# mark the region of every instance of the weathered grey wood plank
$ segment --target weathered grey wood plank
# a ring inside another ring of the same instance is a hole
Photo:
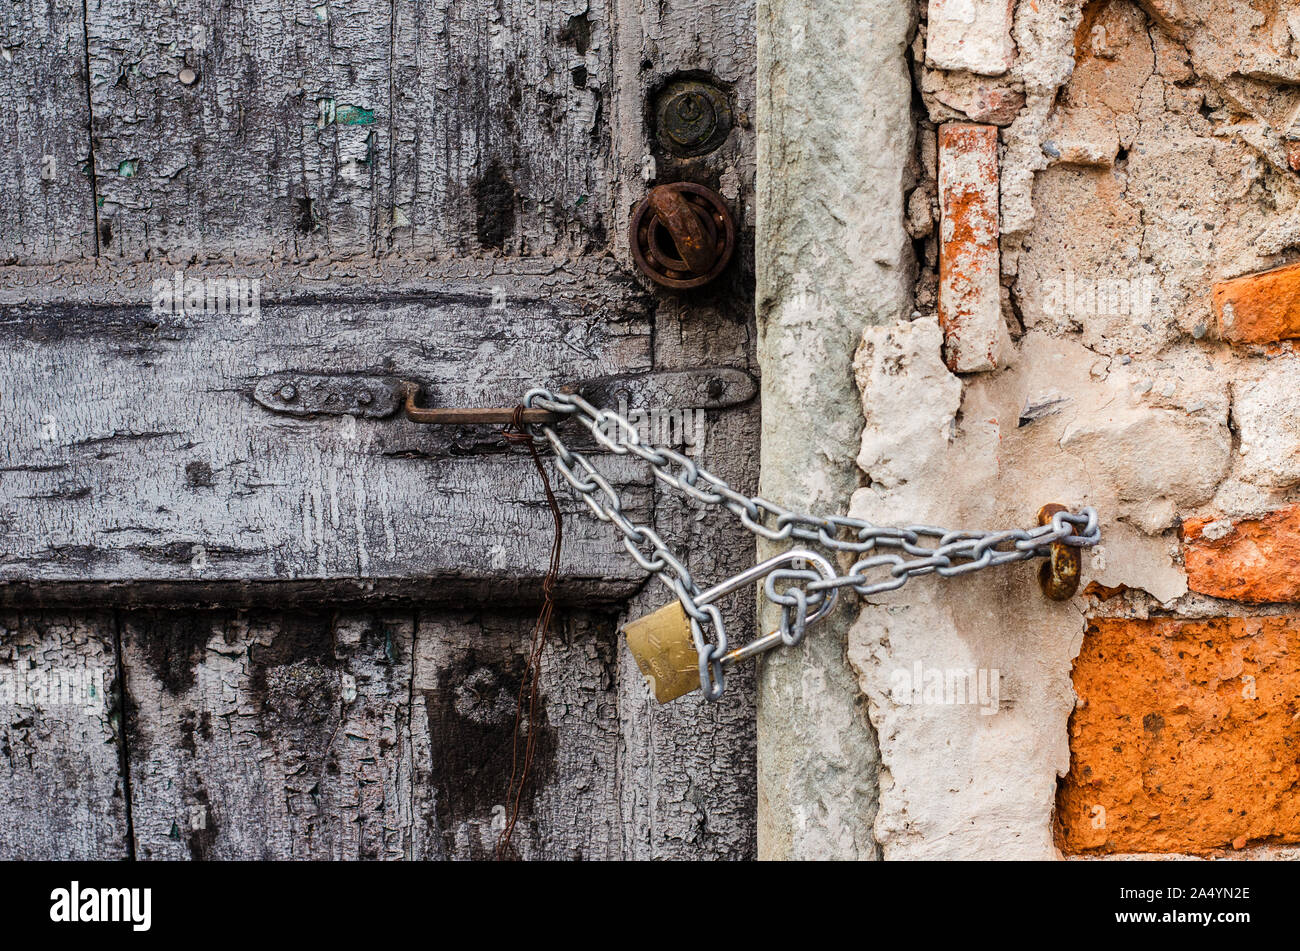
[[[603,8],[569,0],[434,2],[378,6],[359,0],[303,6],[258,0],[233,20],[219,4],[195,0],[164,6],[138,0],[91,3],[87,25],[102,249],[126,258],[271,255],[295,258],[377,253],[392,247],[421,253],[497,249],[511,253],[596,250],[605,243],[608,182],[603,156],[610,140],[602,116],[611,80],[609,18]]]
[[[425,383],[431,400],[444,405],[512,405],[533,384],[553,385],[649,368],[649,332],[644,318],[551,297],[509,295],[497,310],[491,287],[468,285],[413,299],[267,305],[255,319],[227,314],[157,314],[145,307],[19,306],[0,308],[0,411],[9,423],[0,437],[0,578],[23,585],[100,582],[191,586],[200,595],[248,597],[256,581],[336,581],[359,597],[372,580],[381,594],[401,593],[390,581],[418,583],[423,598],[497,591],[511,597],[545,569],[551,514],[527,457],[505,451],[498,435],[464,428],[449,432],[395,418],[299,417],[273,412],[251,399],[259,380],[288,372],[376,375]],[[581,502],[566,492],[560,496],[570,515],[564,572],[585,596],[625,597],[643,580],[610,532],[587,516]],[[650,475],[623,457],[607,470],[633,513],[648,513]]]
[[[128,615],[124,625],[124,661],[131,714],[128,729],[137,855],[143,858],[490,858],[504,818],[516,700],[533,620],[532,613],[452,612],[422,616],[417,629],[407,614],[339,616],[167,612]],[[523,858],[614,858],[621,850],[617,772],[619,744],[612,617],[579,612],[559,617],[543,662],[539,747],[515,839],[515,852]]]
[[[136,839],[163,854],[258,855],[469,857],[490,853],[507,779],[464,759],[461,748],[498,750],[513,721],[513,690],[533,616],[521,608],[476,611],[472,603],[533,598],[551,528],[531,471],[471,438],[448,442],[388,421],[357,421],[358,448],[327,423],[273,415],[248,399],[251,378],[292,369],[360,372],[423,371],[452,380],[436,397],[493,398],[523,379],[714,366],[752,368],[752,242],[752,8],[745,0],[465,3],[405,4],[340,29],[363,45],[359,77],[347,78],[354,51],[302,39],[304,10],[267,6],[254,26],[196,4],[159,13],[92,0],[98,121],[113,254],[295,259],[299,265],[267,274],[262,326],[241,338],[215,330],[211,316],[124,337],[113,320],[46,320],[40,342],[20,334],[43,300],[65,315],[69,281],[82,304],[96,300],[137,313],[154,274],[76,270],[63,277],[20,268],[0,282],[0,299],[17,303],[0,367],[0,410],[20,423],[3,450],[28,469],[0,474],[0,552],[34,507],[55,544],[25,543],[39,573],[17,562],[12,575],[31,597],[120,597],[114,566],[98,574],[77,561],[90,546],[63,545],[73,511],[105,551],[120,543],[160,597],[187,600],[429,596],[463,600],[459,608],[423,605],[406,661],[379,660],[366,638],[308,614],[247,613],[204,628],[212,614],[175,614],[176,626],[128,634],[127,685],[138,683],[160,740],[131,743],[139,812],[154,823]],[[523,857],[752,857],[754,778],[750,672],[738,672],[719,706],[693,698],[654,708],[608,615],[566,610],[543,671],[549,751],[516,838]],[[628,279],[625,216],[644,191],[647,154],[652,178],[704,180],[725,194],[741,224],[741,264],[716,288],[688,299],[659,296],[651,309]],[[645,92],[678,70],[713,72],[731,92],[740,123],[720,152],[684,163],[658,153],[646,124]],[[650,517],[707,584],[752,562],[752,538],[727,522],[699,521],[692,507],[609,457],[600,463],[625,488],[637,518]],[[643,580],[608,526],[595,523],[563,488],[569,537],[565,576],[570,598],[625,599]],[[42,406],[77,406],[68,419],[78,440],[57,459],[116,492],[118,522],[101,522],[76,482],[33,470],[30,415]],[[755,482],[757,406],[710,416],[700,462],[741,486]],[[383,518],[367,521],[371,572],[361,578],[345,489],[356,484],[414,508],[397,563],[383,565]],[[316,804],[302,777],[353,723],[332,699],[364,669],[374,690],[358,701],[362,749]],[[125,32],[131,18],[164,32],[207,22],[225,33],[189,64],[199,80],[187,88],[176,75],[193,46],[152,47]],[[254,527],[208,556],[203,576],[193,577],[193,548],[158,550],[132,518],[166,533]],[[380,49],[392,60],[388,107],[369,125],[339,128],[336,105],[347,97],[384,102],[370,69]],[[285,98],[278,79],[337,92],[333,127]],[[322,574],[314,547],[296,541],[259,551],[267,526],[300,540],[304,510],[330,541]],[[352,261],[332,274],[325,259],[389,248],[442,258],[437,263]],[[204,734],[199,700],[262,732]],[[733,639],[752,633],[752,606],[744,595],[726,611]],[[373,175],[362,175],[351,131],[376,131]],[[236,469],[256,462],[298,489],[252,485]],[[478,346],[440,353],[445,328],[461,328]],[[143,503],[162,487],[188,508],[159,513]],[[194,685],[169,694],[164,681],[193,658]],[[208,463],[213,485],[189,485],[188,463]],[[633,600],[634,613],[664,602],[657,584]],[[511,310],[496,324],[489,301],[501,285]],[[431,565],[455,563],[438,586],[423,584]],[[508,531],[491,523],[501,495],[509,499]],[[129,436],[197,431],[205,442]],[[258,675],[281,688],[269,706],[256,687]],[[342,486],[336,530],[327,473]],[[509,256],[591,251],[585,259]],[[246,49],[274,21],[283,34]],[[18,398],[3,377],[25,373]],[[284,552],[284,571],[258,565]],[[403,679],[417,709],[402,711]],[[138,53],[144,68],[116,71]],[[357,817],[351,835],[332,820]],[[77,398],[55,401],[57,382]],[[240,116],[236,99],[262,110]],[[320,520],[308,485],[320,487]]]
[[[121,768],[121,743],[113,617],[106,612],[87,614],[19,614],[8,612],[0,615],[0,860],[120,859],[128,855],[128,820]]]
[[[711,185],[727,200],[739,229],[736,262],[714,285],[687,296],[662,295],[655,313],[655,365],[658,370],[695,366],[727,366],[754,372],[753,226],[754,136],[753,127],[755,8],[748,0],[665,0],[654,5],[622,0],[617,5],[616,91],[612,111],[617,209],[629,211],[647,187],[647,168],[655,181],[689,180]],[[723,700],[711,705],[696,693],[666,706],[655,704],[625,647],[619,647],[619,724],[624,740],[620,794],[626,858],[743,859],[756,855],[753,667],[750,663],[732,671]],[[712,76],[728,94],[736,121],[728,138],[717,151],[690,159],[675,158],[660,147],[652,130],[644,95],[679,73]],[[657,486],[656,529],[674,545],[704,587],[754,564],[754,539],[727,514],[700,518],[701,513],[678,494]],[[738,488],[752,492],[756,486],[761,411],[756,402],[742,410],[708,414],[697,461]],[[747,590],[724,605],[724,619],[733,642],[748,640],[755,632],[753,594]],[[672,595],[654,581],[628,605],[628,616],[640,616],[666,603]],[[625,231],[620,227],[613,236],[621,256],[627,255]]]
[[[93,255],[96,249],[94,201],[91,174],[89,108],[87,95],[83,8],[81,0],[19,0],[0,9],[0,99],[5,105],[0,112],[0,172],[5,200],[0,203],[0,263],[21,264],[67,261]]]
[[[444,858],[491,859],[506,820],[516,702],[530,644],[534,614],[485,611],[421,613],[417,635],[412,707],[416,810],[440,842]],[[577,611],[557,615],[542,661],[536,754],[512,842],[513,857],[525,859],[608,859],[622,856],[618,787],[620,738],[615,684],[617,657],[613,616]]]
[[[414,817],[409,719],[412,624],[409,614],[234,614],[227,612],[153,612],[127,615],[123,626],[123,652],[129,707],[128,733],[136,854],[143,859],[417,859],[426,856],[425,835]]]
[[[163,4],[148,0],[89,0],[86,27],[102,253],[137,259],[270,256],[295,258],[374,252],[381,219],[378,184],[388,155],[391,6],[359,0],[299,4],[275,0],[253,0],[236,10],[216,0],[184,0]]]
[[[623,855],[628,858],[747,859],[755,854],[754,669],[751,662],[730,670],[724,697],[711,704],[697,692],[666,705],[656,703],[621,637],[617,672],[619,728],[623,741],[620,794],[624,834]],[[665,490],[656,499],[655,527],[685,561],[702,588],[710,586],[754,564],[754,539],[727,515],[704,514],[678,494]],[[756,443],[759,423],[755,409],[708,415],[699,461],[741,490],[752,492],[756,474],[753,456],[746,449]],[[754,595],[746,589],[720,605],[732,644],[754,637]],[[628,617],[642,616],[671,601],[673,596],[664,585],[654,580],[628,604]]]
[[[212,262],[204,264],[160,265],[156,262],[100,259],[53,265],[0,266],[0,303],[9,305],[76,304],[99,306],[152,304],[154,280],[173,279],[178,266],[186,277],[240,277],[260,279],[262,306],[315,300],[351,304],[371,302],[377,299],[402,300],[466,292],[478,295],[501,288],[507,301],[552,296],[562,303],[579,304],[592,316],[623,323],[634,317],[648,321],[657,303],[649,289],[639,286],[627,269],[610,255],[503,257],[491,255],[426,258],[390,256],[379,258],[356,258],[340,261],[318,258],[300,261]]]
[[[604,113],[612,84],[610,19],[606,3],[577,0],[434,0],[395,5],[393,73],[394,111],[392,170],[393,246],[407,253],[479,252],[496,249],[511,254],[600,251],[604,246],[609,225],[608,128]]]

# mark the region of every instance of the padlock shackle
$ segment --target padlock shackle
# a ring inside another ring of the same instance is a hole
[[[824,556],[807,549],[791,549],[757,564],[703,592],[693,599],[697,605],[704,606],[751,583],[758,582],[777,569],[801,561],[811,564],[827,581],[837,577],[834,568]],[[720,663],[725,667],[769,651],[782,643],[782,634],[778,629],[728,652],[720,659]],[[814,613],[808,616],[806,623],[811,624],[830,613],[834,607],[838,593],[838,588],[831,588],[827,597]]]
[[[795,548],[781,553],[755,565],[725,580],[694,597],[695,604],[702,606],[760,580],[778,568],[800,561],[810,562],[825,579],[830,580],[836,578],[836,572],[830,562],[822,555],[807,549]],[[831,589],[831,597],[807,620],[811,622],[825,616],[833,605],[839,589]]]

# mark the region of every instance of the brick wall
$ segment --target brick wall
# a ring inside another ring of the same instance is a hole
[[[1060,611],[1040,606],[1024,579],[947,589],[927,607],[913,594],[891,609],[867,614],[850,647],[881,736],[882,759],[891,776],[877,825],[887,855],[960,854],[969,835],[1013,852],[1050,825],[1054,847],[1066,855],[1221,854],[1300,841],[1300,489],[1300,13],[1272,0],[954,2],[927,0],[912,55],[923,112],[907,221],[920,261],[913,326],[868,332],[858,359],[867,423],[860,462],[868,478],[853,511],[883,518],[923,509],[927,520],[1021,521],[1041,503],[1093,504],[1103,513],[1103,545],[1086,561],[1084,591]],[[965,719],[900,703],[884,686],[891,671],[911,665],[996,667],[1004,696],[996,716]],[[961,390],[950,394],[925,350],[930,319],[941,329],[942,363]],[[885,406],[910,407],[906,424],[884,418]],[[920,453],[912,445],[937,428],[944,436]]]
[[[1182,567],[1194,597],[1159,607],[1171,616],[1155,618],[1107,616],[1115,590],[1095,590],[1088,629],[1072,675],[1078,701],[1070,722],[1071,769],[1058,790],[1058,844],[1069,854],[1144,853],[1214,854],[1255,845],[1300,842],[1300,646],[1300,505],[1291,503],[1300,480],[1300,364],[1293,341],[1300,336],[1300,265],[1284,265],[1211,283],[1211,300],[1218,335],[1199,345],[1215,354],[1218,383],[1229,392],[1236,450],[1232,466],[1208,504],[1177,512]],[[1152,607],[1140,592],[1125,607]]]
[[[1070,723],[1071,771],[1059,789],[1058,814],[1060,846],[1068,853],[1144,852],[1203,853],[1261,842],[1295,842],[1300,828],[1300,798],[1295,795],[1300,738],[1296,725],[1300,712],[1300,616],[1256,617],[1226,616],[1199,620],[1094,618],[1073,671],[1078,701]]]

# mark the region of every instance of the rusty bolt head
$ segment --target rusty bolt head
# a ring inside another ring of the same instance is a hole
[[[726,139],[732,127],[732,112],[726,96],[717,86],[696,80],[674,80],[662,89],[656,97],[654,111],[657,138],[661,146],[673,155],[687,157],[702,155],[717,149]]]
[[[634,260],[640,270],[661,286],[682,290],[699,287],[714,279],[725,269],[735,248],[735,226],[725,203],[717,193],[703,186],[691,183],[674,183],[654,187],[634,210],[630,225],[630,242]]]

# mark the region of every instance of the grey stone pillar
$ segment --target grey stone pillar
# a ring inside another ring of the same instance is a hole
[[[914,26],[913,4],[894,0],[759,0],[758,12],[757,296],[762,380],[761,492],[789,508],[844,514],[859,481],[855,461],[863,422],[851,366],[863,327],[902,320],[910,310],[913,275],[911,248],[904,226],[904,197],[913,147],[912,86],[904,52]],[[847,605],[813,628],[802,647],[769,653],[761,671],[758,704],[759,857],[770,859],[845,859],[878,857],[872,826],[876,812],[879,754],[863,697],[845,656],[846,633],[857,612]],[[767,630],[777,622],[773,611],[760,617]]]

